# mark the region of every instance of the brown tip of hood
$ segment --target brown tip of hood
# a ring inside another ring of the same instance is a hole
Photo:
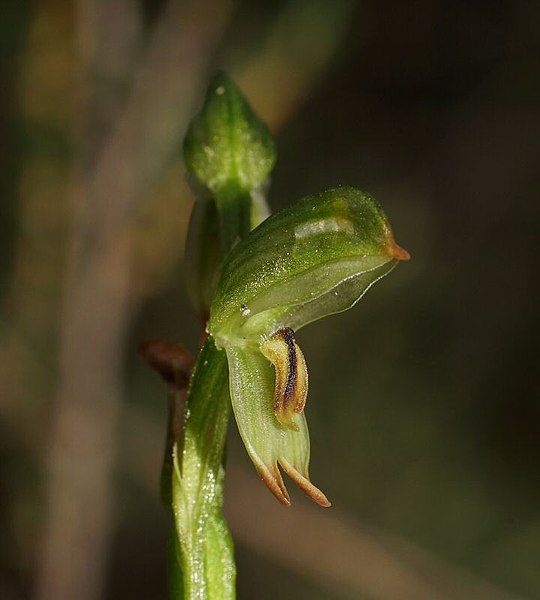
[[[408,260],[412,257],[410,255],[406,250],[401,247],[393,240],[390,245],[389,250],[390,256],[395,259],[400,260]]]

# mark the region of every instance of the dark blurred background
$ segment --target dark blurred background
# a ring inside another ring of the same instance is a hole
[[[269,200],[275,210],[305,194],[338,184],[355,185],[372,193],[385,208],[399,241],[414,257],[368,293],[354,310],[310,326],[299,335],[310,370],[310,397],[307,409],[311,429],[313,478],[335,504],[323,512],[295,492],[291,510],[281,508],[260,483],[231,425],[226,508],[236,542],[239,599],[540,599],[540,414],[535,363],[538,359],[535,282],[540,178],[540,3],[525,0],[499,1],[199,0],[160,2],[125,0],[39,1],[4,0],[0,7],[1,78],[0,351],[1,552],[0,597],[4,600],[165,598],[168,519],[159,503],[158,482],[165,424],[165,388],[135,353],[140,339],[160,336],[196,348],[199,327],[187,301],[183,269],[183,242],[193,199],[185,183],[180,149],[182,136],[216,68],[226,68],[274,132],[279,152]]]

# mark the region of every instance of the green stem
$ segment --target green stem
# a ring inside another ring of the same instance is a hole
[[[203,107],[190,124],[184,140],[184,158],[194,193],[198,198],[192,214],[187,238],[186,257],[189,292],[202,322],[206,326],[215,289],[223,263],[231,248],[268,214],[264,196],[265,185],[275,162],[275,147],[267,128],[254,112],[239,90],[226,74],[219,72],[210,84]],[[171,591],[173,598],[224,600],[234,599],[235,570],[231,538],[221,512],[224,473],[223,462],[225,440],[229,411],[228,367],[225,352],[217,350],[210,337],[201,349],[192,376],[186,403],[183,439],[175,438],[174,447],[168,456],[173,457],[170,488],[162,488],[171,493],[177,538],[173,548]],[[176,583],[182,570],[183,591]],[[165,478],[171,466],[164,464]]]
[[[225,354],[216,348],[212,339],[208,338],[200,351],[192,375],[186,403],[182,448],[175,444],[173,451],[172,490],[172,504],[177,538],[172,547],[174,556],[171,562],[171,597],[175,599],[198,600],[232,600],[235,596],[235,570],[232,540],[222,514],[224,468],[223,458],[229,411],[228,370]],[[182,587],[178,582],[180,570]]]

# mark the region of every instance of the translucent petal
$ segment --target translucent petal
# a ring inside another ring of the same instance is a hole
[[[249,454],[261,478],[280,502],[286,505],[290,504],[288,493],[279,470],[279,464],[308,496],[323,507],[331,505],[325,495],[309,481],[310,442],[306,420],[303,413],[297,414],[293,418],[298,430],[283,427],[276,418],[273,410],[275,377],[272,365],[261,353],[257,346],[231,346],[226,348],[229,365],[230,388],[233,409],[240,433]]]

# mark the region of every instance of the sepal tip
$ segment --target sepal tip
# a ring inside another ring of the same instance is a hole
[[[320,506],[326,508],[330,507],[331,503],[323,492],[314,485],[295,468],[286,461],[284,460],[280,460],[280,464],[289,477],[298,485],[305,495]]]
[[[291,504],[289,495],[284,483],[277,464],[271,469],[265,465],[261,465],[256,467],[258,474],[263,482],[282,505],[289,507]]]

